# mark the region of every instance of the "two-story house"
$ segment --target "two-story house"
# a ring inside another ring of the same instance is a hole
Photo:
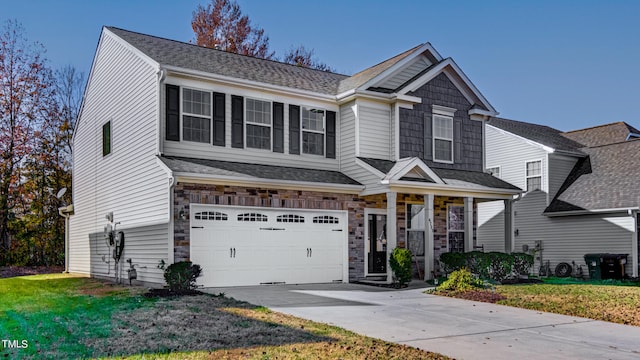
[[[484,172],[484,122],[497,113],[451,58],[444,58],[427,42],[351,76],[310,69],[221,51],[105,26],[99,40],[74,137],[74,214],[70,220],[70,270],[95,276],[114,276],[113,245],[103,236],[107,224],[126,235],[122,257],[137,265],[139,281],[163,283],[159,262],[193,261],[203,267],[202,286],[224,286],[278,283],[348,282],[366,279],[393,280],[387,257],[396,246],[413,250],[416,274],[430,279],[439,253],[450,251],[468,251],[474,248],[477,204],[483,201],[501,200],[508,208],[520,189]],[[509,242],[511,228],[507,220],[503,233]]]
[[[583,255],[593,253],[628,254],[625,272],[630,276],[638,277],[638,265],[640,189],[640,131],[625,123],[620,122],[567,132],[540,125],[492,117],[486,124],[486,164],[489,172],[525,190],[524,194],[513,205],[512,241],[506,249],[534,251],[537,259],[535,270],[548,263],[552,273],[561,262],[577,267],[582,266],[585,276],[588,270]],[[504,205],[500,202],[487,202],[478,205],[478,242],[487,251],[504,251]]]

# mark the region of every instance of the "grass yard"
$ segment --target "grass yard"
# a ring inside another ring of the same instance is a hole
[[[11,346],[0,345],[0,358],[21,359],[112,357],[123,358],[200,359],[373,359],[448,359],[445,356],[358,335],[336,327],[295,318],[221,296],[202,295],[165,299],[143,297],[141,289],[119,287],[93,279],[57,274],[0,279],[0,340],[18,340]]]
[[[497,286],[496,292],[506,298],[496,303],[511,306],[582,317],[630,325],[640,326],[640,286],[603,285],[594,283],[586,284],[541,284],[519,285],[507,285]]]

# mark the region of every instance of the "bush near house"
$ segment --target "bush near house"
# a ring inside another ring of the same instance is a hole
[[[410,281],[412,277],[412,255],[410,250],[403,248],[395,248],[392,252],[389,261],[390,266],[400,286],[402,286]]]
[[[170,265],[164,269],[164,278],[170,290],[174,292],[183,292],[197,289],[196,279],[200,276],[202,271],[200,265],[191,263],[190,261],[183,261],[181,262],[177,262]]]
[[[441,254],[440,259],[444,271],[448,274],[461,269],[466,268],[472,273],[477,275],[482,279],[489,279],[497,281],[502,281],[509,278],[514,278],[520,275],[527,275],[533,265],[533,256],[525,253],[515,253],[509,254],[498,252],[491,252],[487,253],[476,251],[465,253],[455,253],[453,252]]]

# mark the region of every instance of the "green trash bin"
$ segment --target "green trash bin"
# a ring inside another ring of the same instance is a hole
[[[602,280],[601,270],[601,266],[602,258],[604,254],[596,253],[598,254],[585,254],[584,257],[585,262],[588,268],[589,274],[589,278],[593,280]]]

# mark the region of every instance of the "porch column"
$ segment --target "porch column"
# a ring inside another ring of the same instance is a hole
[[[504,200],[504,245],[504,249],[505,253],[511,253],[513,249],[513,233],[514,235],[513,226],[513,201],[509,199],[510,200]]]
[[[473,235],[473,205],[474,197],[464,197],[464,224],[465,228],[464,243],[464,252],[470,252],[474,250]]]
[[[638,218],[639,218],[638,213],[634,212],[631,213],[634,226],[633,224],[633,228],[636,231],[632,233],[631,259],[632,269],[632,277],[638,277],[638,266],[639,268],[638,255],[639,251],[638,250],[640,238],[640,224]]]
[[[434,194],[429,194],[424,196],[425,216],[425,233],[425,280],[433,279],[434,263],[435,258],[434,249],[434,230],[433,226],[434,222]]]
[[[397,196],[397,192],[386,192],[387,206],[387,222],[386,226],[387,244],[387,259],[390,259],[390,255],[393,250],[397,247],[397,214],[396,210]],[[393,281],[393,275],[390,265],[389,267],[387,263],[387,282],[390,283]]]

